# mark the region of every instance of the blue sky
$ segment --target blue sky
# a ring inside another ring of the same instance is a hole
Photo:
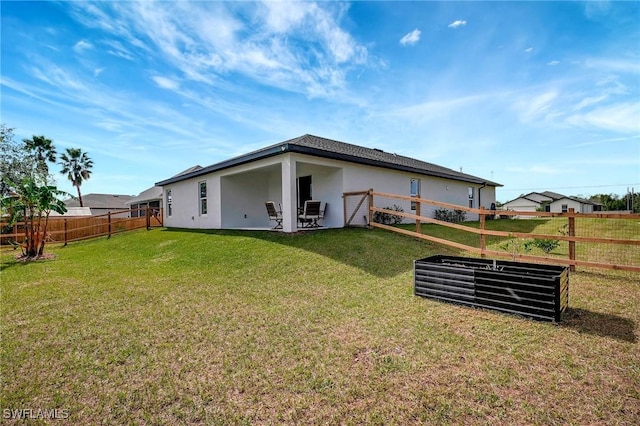
[[[640,2],[257,2],[2,2],[1,6],[1,121],[14,129],[17,139],[43,134],[54,141],[59,152],[69,147],[83,148],[95,162],[93,175],[82,187],[83,192],[134,194],[197,163],[204,166],[271,144],[308,133],[414,157],[502,183],[496,195],[504,202],[530,191],[551,190],[569,195],[624,194],[629,186],[640,192]],[[75,194],[65,177],[59,174],[58,187]]]

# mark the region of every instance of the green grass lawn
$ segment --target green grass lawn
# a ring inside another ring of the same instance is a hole
[[[561,326],[413,297],[412,260],[439,253],[460,254],[427,242],[380,230],[324,230],[294,236],[268,232],[202,232],[156,229],[51,248],[57,259],[27,263],[16,263],[13,250],[2,252],[1,293],[1,409],[66,409],[70,417],[54,424],[485,424],[638,424],[640,417],[640,353],[638,341],[640,316],[640,274],[616,271],[582,271],[570,275],[570,310]]]

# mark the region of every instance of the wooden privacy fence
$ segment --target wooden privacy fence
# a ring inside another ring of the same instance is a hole
[[[570,209],[565,213],[489,210],[482,207],[478,209],[415,197],[370,191],[351,192],[343,194],[345,226],[367,225],[427,240],[466,251],[478,253],[484,258],[488,255],[536,262],[569,265],[572,271],[579,266],[640,272],[640,214],[600,213],[577,213]],[[420,212],[433,213],[435,209],[448,209],[478,217],[477,221],[453,223],[426,216]],[[542,255],[525,254],[523,240],[559,241],[558,249]],[[415,221],[415,231],[404,226],[394,226],[373,220],[376,212]],[[456,233],[465,235],[457,241],[450,238],[451,232],[444,234],[432,226],[421,226],[425,224],[432,224],[463,232]],[[530,221],[532,232],[523,232],[512,226],[517,221]],[[537,223],[536,218],[540,220],[542,231],[536,231]],[[468,233],[477,235],[477,239],[470,241]],[[548,233],[555,224],[556,234]],[[410,208],[399,208],[396,203],[400,205]],[[388,208],[392,202],[395,208]]]
[[[94,216],[72,217],[50,217],[47,229],[47,241],[67,244],[69,242],[104,236],[109,237],[114,234],[137,229],[163,226],[162,209],[154,208],[140,208],[142,209],[125,210]],[[0,223],[2,230],[1,239],[2,245],[21,244],[25,241],[25,222],[18,222],[10,226],[6,223]],[[130,217],[132,212],[137,212],[139,217]]]

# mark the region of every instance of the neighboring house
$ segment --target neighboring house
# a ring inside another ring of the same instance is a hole
[[[162,204],[162,188],[158,186],[154,186],[140,193],[139,195],[132,198],[126,203],[130,209],[130,216],[133,218],[145,216],[145,210],[143,209],[150,208],[159,211]]]
[[[89,207],[93,216],[98,215],[106,214],[110,212],[121,212],[124,210],[129,210],[129,207],[126,203],[134,196],[128,195],[104,194],[95,194],[91,193],[82,196],[84,207]],[[64,201],[67,208],[74,207],[81,207],[78,199],[73,198]]]
[[[320,200],[328,206],[321,226],[332,228],[344,227],[343,193],[373,189],[377,191],[436,200],[470,207],[489,206],[495,202],[495,188],[501,184],[408,157],[310,135],[304,135],[188,173],[178,175],[157,183],[163,190],[165,227],[225,229],[269,228],[275,225],[269,221],[265,205],[265,201],[272,201],[282,206],[283,232],[294,232],[298,230],[298,212],[306,200]],[[402,203],[394,200],[385,201],[377,198],[375,203],[381,207]],[[424,207],[421,214],[433,217],[433,208]],[[411,212],[412,203],[406,202],[402,206],[406,212]]]
[[[71,217],[92,216],[90,207],[81,207],[67,207],[67,211],[62,215],[59,214],[53,211],[50,212],[50,217],[58,217],[62,216],[67,217]]]
[[[519,197],[515,199],[503,204],[503,209],[508,210],[530,212],[540,211],[549,212],[567,212],[569,208],[573,208],[575,212],[588,213],[601,210],[601,205],[597,203],[588,200],[575,197],[570,197],[550,191],[533,192]]]

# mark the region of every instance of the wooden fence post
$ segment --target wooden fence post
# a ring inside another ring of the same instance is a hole
[[[146,225],[146,229],[149,230],[150,230],[150,210],[148,206],[145,209]]]
[[[67,246],[68,242],[68,234],[67,236],[68,227],[67,218],[64,218],[64,223],[63,221],[64,227],[64,246]]]
[[[570,237],[575,237],[575,218],[574,214],[575,212],[574,208],[569,208],[568,213],[569,211],[568,224],[569,228],[568,231]],[[576,259],[575,241],[571,240],[569,243],[569,259],[574,262]],[[570,263],[570,272],[575,272],[576,268],[575,263]]]
[[[368,216],[368,226],[371,227],[371,223],[373,222],[373,211],[371,210],[373,207],[374,201],[373,192],[373,188],[370,188],[368,192],[368,205],[369,203],[368,209],[369,207]]]
[[[486,229],[486,214],[484,206],[480,206],[479,221],[480,230],[481,230],[480,236],[480,240],[481,258],[486,258],[486,253],[485,255],[486,247],[486,235],[483,233]]]
[[[108,240],[111,236],[111,229],[112,231],[111,224],[111,212],[108,212]]]
[[[421,216],[421,205],[420,201],[415,201],[416,205],[415,204],[416,210],[416,214],[417,216]],[[416,231],[417,233],[421,233],[421,221],[418,219],[416,219]]]

